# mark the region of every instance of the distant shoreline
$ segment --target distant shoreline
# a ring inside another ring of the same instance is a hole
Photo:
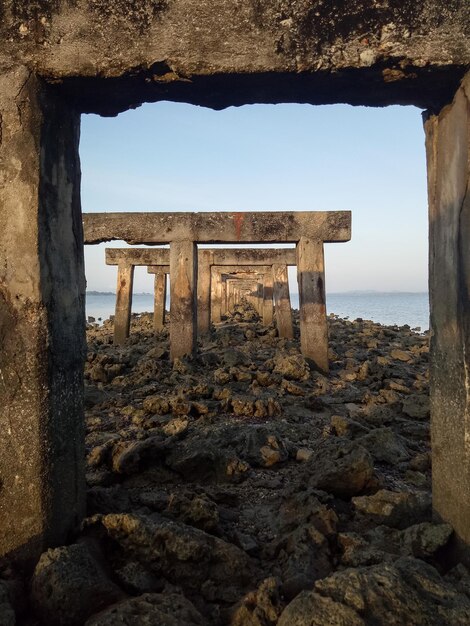
[[[401,294],[408,295],[427,295],[428,291],[402,291],[396,290],[392,291],[364,290],[365,291],[357,290],[350,290],[352,291],[329,292],[327,290],[327,295],[341,295],[356,296],[379,295],[397,295]],[[116,292],[104,292],[91,290],[86,292],[86,296],[116,296]],[[146,292],[139,292],[132,295],[137,296],[153,296],[153,294]],[[296,291],[292,295],[298,295]]]

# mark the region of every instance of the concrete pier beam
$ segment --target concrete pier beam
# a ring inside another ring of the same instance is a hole
[[[28,68],[17,67],[3,70],[0,76],[0,440],[0,556],[9,555],[22,559],[35,559],[46,547],[63,544],[80,523],[85,511],[83,389],[83,370],[85,354],[85,287],[80,206],[79,115],[67,108],[67,104]]]
[[[135,266],[122,261],[118,266],[117,286],[115,312],[114,327],[114,345],[122,345],[129,336],[132,306],[133,288],[134,270]]]
[[[170,356],[172,360],[190,354],[196,350],[197,344],[197,274],[198,262],[197,245],[192,241],[176,241],[171,243],[170,248],[170,316],[171,320],[170,329]]]
[[[290,296],[287,265],[283,264],[273,264],[273,296],[275,311],[276,323],[279,336],[285,338],[293,338],[293,323]]]
[[[326,309],[323,242],[310,239],[302,236],[297,245],[297,266],[299,295],[301,350],[304,356],[310,358],[321,371],[328,372],[329,367],[328,360],[328,334]]]

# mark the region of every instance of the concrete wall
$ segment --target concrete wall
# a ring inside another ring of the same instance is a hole
[[[468,74],[451,105],[442,110],[439,116],[430,116],[426,122],[429,198],[430,252],[431,349],[431,392],[433,479],[433,501],[436,514],[453,525],[460,540],[470,545],[470,74]]]

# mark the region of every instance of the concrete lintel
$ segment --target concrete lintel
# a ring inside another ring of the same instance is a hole
[[[203,255],[210,256],[210,265],[263,265],[284,264],[290,266],[296,265],[296,248],[253,249],[241,248],[226,249],[208,248],[198,250],[199,264]],[[170,253],[168,248],[106,248],[105,253],[107,265],[117,265],[123,261],[139,266],[152,266],[169,265],[169,257]]]
[[[89,213],[83,215],[84,237],[85,244],[93,244],[114,240],[123,240],[130,244],[164,245],[173,241],[193,241],[199,243],[297,243],[302,236],[322,242],[342,242],[349,241],[351,237],[351,211],[312,212],[261,212],[165,213],[161,212],[143,213],[134,212],[112,213]]]

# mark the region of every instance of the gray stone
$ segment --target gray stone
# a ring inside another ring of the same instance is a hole
[[[107,578],[99,564],[93,557],[85,544],[73,544],[69,546],[49,550],[42,555],[34,571],[31,586],[31,594],[34,607],[45,623],[67,626],[81,626],[88,617],[103,608],[120,600],[125,597],[124,592]]]
[[[318,488],[343,498],[349,498],[364,491],[371,480],[373,475],[373,466],[372,459],[368,451],[358,443],[338,438],[324,443],[315,451],[309,461],[304,464],[307,469],[307,479],[311,487]]]
[[[129,599],[110,607],[87,620],[85,626],[204,626],[205,622],[203,618],[191,602],[181,595],[173,593],[164,594],[147,593],[138,597]]]
[[[425,493],[395,492],[383,489],[371,496],[366,496],[356,497],[352,499],[356,511],[368,517],[376,523],[398,528],[405,528],[415,523],[424,521],[431,516],[431,498],[429,494]]]

